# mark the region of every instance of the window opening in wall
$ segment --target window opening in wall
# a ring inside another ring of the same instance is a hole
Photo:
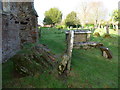
[[[25,25],[29,23],[27,22],[20,22],[20,24],[21,24]]]

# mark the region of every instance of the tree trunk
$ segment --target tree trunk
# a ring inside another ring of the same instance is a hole
[[[109,34],[109,25],[107,23],[106,28],[106,33]]]
[[[116,29],[117,31],[118,29],[118,25],[115,25]]]
[[[99,22],[98,28],[101,28],[101,24]]]
[[[103,25],[101,25],[102,30],[103,29]]]
[[[76,25],[77,29],[78,31],[78,25]]]
[[[112,25],[114,30],[114,28],[115,28],[113,23]]]
[[[95,30],[98,26],[97,25],[97,19],[95,22]]]

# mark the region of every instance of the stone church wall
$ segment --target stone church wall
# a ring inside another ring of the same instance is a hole
[[[25,43],[36,43],[38,39],[38,35],[37,22],[37,17],[38,17],[33,5],[33,2],[3,2],[2,5],[2,62],[5,62],[6,61],[11,57],[17,53],[15,52],[18,52],[22,47]]]

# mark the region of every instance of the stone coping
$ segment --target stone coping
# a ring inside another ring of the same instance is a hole
[[[89,29],[87,30],[73,30],[75,34],[76,33],[92,33]],[[71,30],[68,30],[64,33],[69,34],[67,33]]]

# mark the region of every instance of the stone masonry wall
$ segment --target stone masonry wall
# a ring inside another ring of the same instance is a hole
[[[8,59],[16,53],[20,48],[20,44],[19,31],[19,26],[15,24],[14,25],[14,20],[10,18],[12,17],[12,16],[8,14],[3,14],[2,17],[2,58],[4,61]]]
[[[38,39],[38,35],[37,22],[37,17],[38,17],[33,5],[33,2],[6,2],[2,3],[3,7],[2,18],[2,62],[5,62],[6,61],[11,57],[16,54],[16,52],[20,50],[25,43],[36,43]]]

